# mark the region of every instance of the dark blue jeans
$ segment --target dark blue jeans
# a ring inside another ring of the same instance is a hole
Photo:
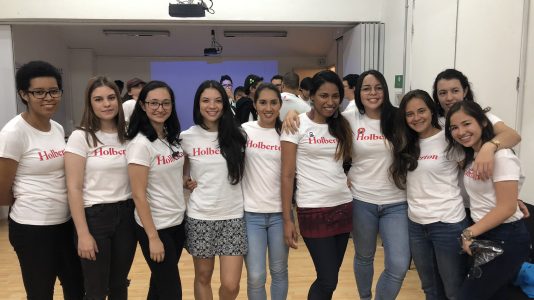
[[[86,292],[86,300],[103,299],[108,295],[110,299],[117,300],[127,300],[128,276],[134,257],[137,244],[137,240],[135,235],[134,204],[131,199],[115,203],[94,205],[85,209],[86,220],[90,232],[97,244],[99,252],[96,255],[96,261],[84,259],[81,260]]]
[[[25,289],[29,300],[53,300],[56,277],[60,280],[63,290],[64,298],[69,300],[82,299],[84,294],[82,273],[79,258],[76,251],[74,240],[73,224],[71,220],[65,223],[56,225],[30,225],[20,224],[9,218],[9,239],[18,257]]]
[[[511,299],[509,295],[512,289],[512,285],[522,264],[528,259],[530,248],[530,237],[523,220],[520,220],[515,222],[502,224],[495,228],[477,237],[477,239],[484,240],[492,240],[500,243],[504,250],[503,254],[497,257],[493,260],[481,266],[482,274],[480,278],[469,278],[464,281],[460,293],[459,299],[475,299],[479,300],[490,299]]]
[[[164,300],[169,299],[178,300],[182,300],[182,289],[178,265],[181,256],[185,241],[185,218],[183,223],[179,225],[163,229],[158,230],[158,234],[160,239],[163,244],[165,253],[163,262],[158,263],[153,261],[150,257],[149,241],[144,228],[136,224],[136,231],[140,246],[146,261],[151,271],[150,285],[147,297],[148,300]]]
[[[438,222],[422,225],[409,220],[410,246],[414,262],[427,300],[444,299],[457,299],[458,293],[467,272],[467,254],[461,254],[461,247],[459,241],[460,234],[468,225],[467,218],[462,221],[457,223],[448,223]]]

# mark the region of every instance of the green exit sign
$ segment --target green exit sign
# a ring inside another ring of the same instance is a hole
[[[403,75],[395,75],[395,82],[394,87],[397,88],[402,88],[403,86]]]

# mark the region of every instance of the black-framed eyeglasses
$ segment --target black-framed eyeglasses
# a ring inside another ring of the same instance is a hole
[[[171,108],[172,106],[172,102],[170,101],[159,102],[157,101],[146,101],[144,102],[150,109],[155,110],[159,109],[160,105],[165,110],[167,110]]]
[[[29,93],[33,95],[36,99],[42,100],[46,98],[47,94],[51,96],[50,97],[54,98],[58,98],[61,96],[63,91],[60,89],[53,89],[49,90],[35,90],[33,91],[27,90],[27,93]]]

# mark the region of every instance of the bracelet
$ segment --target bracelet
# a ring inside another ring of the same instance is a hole
[[[465,241],[472,241],[473,239],[473,235],[471,231],[472,230],[466,229],[465,228],[461,234],[461,238]]]

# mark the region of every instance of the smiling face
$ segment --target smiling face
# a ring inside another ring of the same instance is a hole
[[[151,123],[153,127],[157,128],[163,126],[165,121],[169,118],[171,114],[171,110],[173,109],[172,100],[168,90],[166,88],[161,87],[152,90],[148,92],[145,100],[142,107]]]
[[[418,133],[420,138],[425,138],[431,136],[434,130],[434,128],[431,123],[432,119],[432,112],[423,100],[418,98],[413,98],[409,100],[406,106],[405,113],[405,119],[408,126],[413,130]]]
[[[450,117],[450,127],[451,136],[459,143],[465,147],[472,147],[475,151],[479,150],[482,144],[482,128],[475,118],[467,114],[462,110],[453,113]]]
[[[102,120],[112,120],[117,116],[118,112],[118,97],[113,89],[109,87],[105,86],[101,86],[94,89],[91,95],[91,106],[96,117]]]
[[[369,74],[363,79],[362,84],[360,91],[361,102],[364,107],[366,114],[379,113],[384,100],[384,92],[383,87],[379,80],[373,75]]]
[[[446,114],[452,105],[464,99],[467,93],[467,90],[464,90],[459,80],[457,79],[442,79],[437,82],[436,88],[437,86],[437,93],[440,104]]]
[[[272,90],[268,89],[263,89],[259,94],[257,99],[254,104],[258,114],[258,123],[261,127],[268,128],[274,128],[276,120],[278,118],[281,106],[281,102],[276,92]]]
[[[200,96],[199,107],[200,113],[203,119],[203,124],[211,130],[217,130],[219,121],[223,113],[223,100],[222,96],[217,89],[213,88],[207,88],[202,92]]]
[[[319,87],[314,95],[311,95],[311,99],[313,102],[313,107],[316,113],[314,115],[314,121],[318,123],[325,123],[327,118],[332,116],[338,109],[340,101],[340,92],[337,86],[333,83],[329,82],[325,82]]]
[[[51,93],[59,90],[57,80],[53,77],[37,77],[30,80],[28,91],[21,91],[20,95],[27,105],[27,109],[29,113],[39,118],[50,119],[53,114],[57,111],[61,98],[61,94],[57,97],[52,97]],[[34,94],[45,91],[43,92],[48,92],[43,99],[38,99]]]

